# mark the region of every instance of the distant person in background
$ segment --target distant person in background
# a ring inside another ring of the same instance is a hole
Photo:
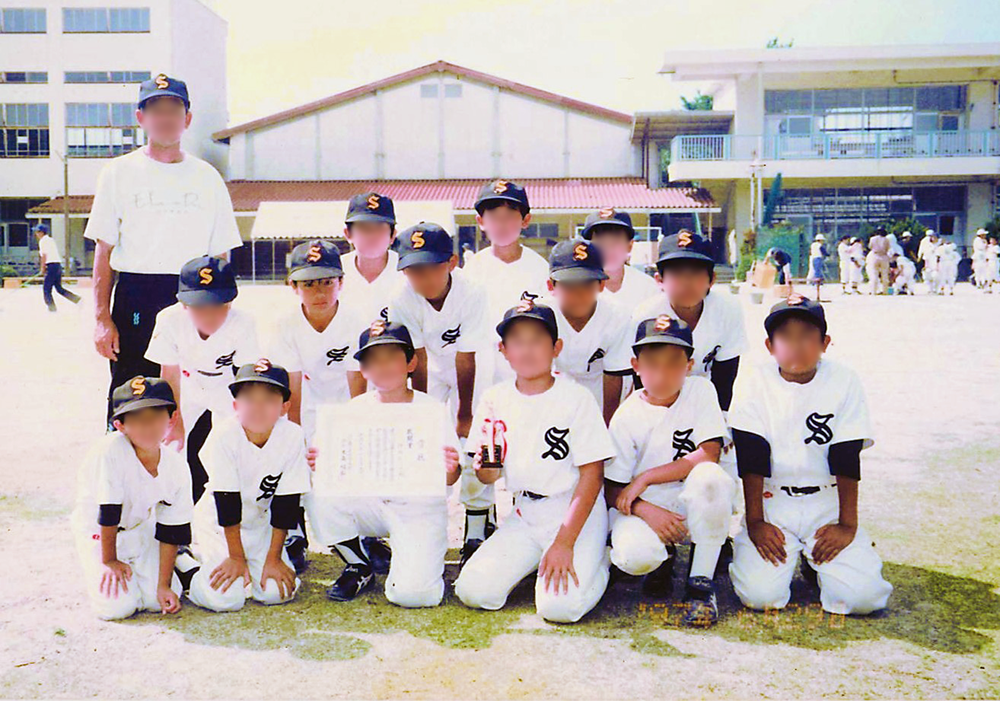
[[[929,294],[937,294],[938,290],[938,253],[939,243],[935,230],[928,229],[920,243],[918,250],[918,256],[923,263],[922,270],[922,276],[928,287]]]
[[[846,236],[842,236],[838,243],[837,249],[840,278],[843,293],[848,294],[851,280],[853,264],[851,260],[850,247],[850,237]]]
[[[900,244],[906,257],[916,265],[919,259],[917,255],[917,243],[910,231],[904,231],[901,235],[900,240]]]
[[[868,243],[871,253],[872,266],[869,272],[870,281],[873,294],[887,294],[889,289],[889,263],[890,241],[884,228],[879,226],[870,238]],[[875,275],[871,276],[873,270]]]
[[[940,279],[939,286],[939,293],[943,295],[946,294],[953,296],[957,280],[959,265],[961,258],[956,245],[953,241],[942,244],[939,250],[938,275]]]
[[[810,248],[809,271],[807,278],[807,282],[816,286],[816,299],[820,302],[820,294],[821,286],[824,280],[824,263],[828,253],[825,245],[826,239],[822,233],[816,234]]]
[[[864,245],[858,237],[852,237],[850,243],[849,252],[851,263],[851,275],[850,280],[851,292],[857,294],[861,294],[860,287],[864,281],[864,272],[865,256]]]
[[[38,241],[40,258],[40,274],[44,276],[43,289],[44,300],[50,312],[57,312],[52,293],[53,289],[65,298],[76,304],[82,299],[76,294],[65,289],[62,284],[62,260],[56,243],[49,233],[48,227],[44,224],[38,224],[32,229]]]
[[[892,258],[896,268],[896,275],[893,281],[893,292],[898,295],[903,294],[910,295],[914,295],[914,286],[916,274],[916,268],[914,262],[904,255],[897,255]]]
[[[991,276],[988,271],[987,262],[987,249],[989,244],[987,238],[987,230],[979,228],[973,241],[972,269],[976,288],[982,290],[989,286],[991,281]]]
[[[1000,283],[1000,246],[996,237],[990,237],[987,249],[987,262],[986,266],[990,279],[989,287],[987,291],[991,293]]]
[[[791,267],[790,269],[791,258],[788,253],[779,248],[773,247],[767,251],[765,260],[772,262],[777,270],[777,284],[782,285],[791,285]]]

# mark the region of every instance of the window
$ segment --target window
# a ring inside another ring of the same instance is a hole
[[[63,32],[68,33],[127,33],[150,32],[149,8],[63,8]]]
[[[31,103],[29,104],[7,104],[0,106],[0,128],[2,128],[2,143],[0,143],[0,157],[47,157],[49,153],[49,134],[48,105],[44,103]]]
[[[523,236],[530,238],[555,239],[559,239],[559,225],[556,223],[532,223],[527,226],[523,232]]]
[[[46,33],[46,9],[34,9],[14,8],[12,9],[3,9],[0,13],[0,32],[5,33]]]
[[[438,85],[434,83],[425,83],[420,85],[420,96],[423,98],[432,98],[437,97],[438,93]]]
[[[114,157],[131,151],[145,144],[144,135],[135,118],[135,107],[133,103],[66,103],[67,151],[70,157]]]
[[[47,72],[8,72],[0,73],[0,82],[17,84],[34,83],[48,83],[48,76]]]
[[[151,78],[151,71],[66,71],[64,78],[64,83],[140,83]]]
[[[445,87],[444,96],[447,98],[460,98],[462,95],[462,84],[452,83],[444,86]]]

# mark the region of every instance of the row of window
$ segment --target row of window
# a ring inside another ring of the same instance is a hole
[[[63,8],[63,33],[144,33],[150,31],[150,9],[146,8]],[[47,16],[45,8],[5,8],[0,11],[0,33],[45,33],[47,29]]]
[[[135,103],[129,103],[66,103],[66,126],[75,127],[110,126],[138,126],[135,114]],[[15,127],[49,127],[49,112],[47,103],[30,103],[28,104],[0,104],[0,126]]]
[[[66,148],[68,157],[110,157],[129,152],[145,143],[144,133],[137,124],[134,103],[66,103]],[[25,157],[45,157],[50,155],[48,104],[0,104],[0,158]]]
[[[773,90],[765,90],[765,113],[770,114],[788,114],[823,115],[840,112],[932,111],[943,112],[964,110],[966,105],[966,85],[929,85],[914,87]]]
[[[140,83],[151,78],[151,71],[67,71],[64,75],[64,83],[71,84],[111,84]],[[41,84],[48,83],[48,72],[5,71],[0,73],[0,83],[21,84]]]

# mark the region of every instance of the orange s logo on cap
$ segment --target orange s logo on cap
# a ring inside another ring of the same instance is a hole
[[[575,246],[573,256],[574,260],[581,261],[588,259],[588,249],[586,244],[580,243]]]
[[[374,337],[379,336],[385,332],[385,322],[382,320],[375,320],[370,326],[369,331],[370,337]]]
[[[494,182],[493,187],[493,192],[497,194],[501,194],[507,191],[508,187],[508,181],[500,179]]]
[[[130,383],[130,387],[132,391],[133,396],[142,396],[145,392],[147,388],[144,377],[139,376],[134,378]]]
[[[656,320],[654,327],[656,331],[665,331],[669,329],[672,324],[672,320],[670,316],[664,315],[659,315]]]
[[[313,244],[310,248],[306,257],[306,260],[311,263],[317,262],[322,258],[322,253],[321,246],[317,244]]]
[[[380,195],[372,193],[367,199],[367,208],[371,210],[375,210],[379,207]]]
[[[169,79],[165,74],[161,73],[155,79],[155,84],[157,88],[161,89],[165,89],[169,87]]]
[[[422,248],[425,244],[425,240],[423,236],[424,231],[414,231],[411,236],[411,244],[414,249],[418,249]]]
[[[805,298],[800,293],[794,292],[788,296],[786,301],[788,305],[793,306],[797,306],[805,302]]]
[[[691,232],[683,231],[679,235],[678,243],[681,247],[685,247],[689,246],[692,242],[692,237],[690,233]]]
[[[254,371],[258,373],[262,373],[266,372],[271,369],[272,366],[270,361],[266,358],[260,358],[254,366]]]
[[[614,216],[615,211],[613,207],[607,207],[599,210],[598,214],[600,218],[604,219],[608,219]]]
[[[535,308],[534,300],[530,299],[522,299],[516,308],[517,312],[521,313],[530,311]]]
[[[212,273],[212,269],[208,267],[204,267],[199,270],[200,285],[208,285],[212,283],[214,279]]]

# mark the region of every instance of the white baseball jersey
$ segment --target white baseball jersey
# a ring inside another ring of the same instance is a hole
[[[645,400],[643,390],[636,391],[624,401],[615,413],[609,428],[615,449],[615,459],[605,467],[605,478],[625,485],[645,471],[677,460],[695,451],[701,443],[715,439],[726,442],[728,434],[715,389],[709,380],[701,377],[687,377],[678,397],[670,407],[656,406]],[[662,506],[672,503],[677,497],[666,493],[683,486],[683,481],[652,485],[643,492],[642,498]]]
[[[415,348],[425,348],[428,356],[428,372],[444,384],[451,386],[456,384],[455,367],[455,357],[458,352],[474,352],[487,348],[487,340],[496,337],[495,331],[488,326],[489,317],[486,292],[481,286],[473,282],[459,270],[451,272],[451,287],[439,312],[426,299],[414,291],[408,283],[391,300],[389,307],[389,317],[393,322],[403,324],[409,332]]]
[[[476,410],[467,446],[480,446],[487,418],[503,424],[507,451],[502,470],[508,491],[516,492],[525,490],[548,496],[560,494],[574,489],[579,479],[579,466],[612,458],[614,449],[600,411],[585,388],[563,376],[556,376],[552,387],[539,395],[524,395],[517,389],[513,380],[496,385],[486,391]]]
[[[156,523],[173,526],[191,524],[193,506],[190,470],[184,457],[175,451],[161,447],[156,477],[152,476],[139,460],[132,444],[123,433],[113,432],[102,437],[87,454],[78,474],[78,488],[76,505],[72,517],[73,530],[80,536],[100,535],[99,508],[101,504],[119,504],[123,507],[119,527],[121,532],[143,533],[152,539]]]
[[[343,285],[340,300],[345,306],[353,307],[362,321],[367,325],[379,317],[386,321],[390,301],[407,283],[402,272],[397,270],[398,255],[395,251],[389,250],[387,264],[377,278],[370,282],[357,270],[357,251],[352,251],[341,257],[344,274]]]
[[[643,303],[661,293],[660,289],[653,278],[630,265],[626,264],[624,270],[624,275],[621,287],[616,293],[606,287],[600,296],[605,299],[612,300],[624,310],[625,314],[629,315]]]
[[[45,255],[45,264],[58,263],[62,264],[62,259],[55,241],[51,235],[44,235],[39,241],[39,253]]]
[[[921,241],[918,250],[918,257],[925,262],[926,266],[936,266],[938,259],[938,251],[939,243],[930,240],[929,236],[925,236]]]
[[[290,373],[301,372],[303,379],[303,404],[322,403],[340,403],[350,399],[350,392],[346,372],[360,370],[359,365],[352,355],[357,351],[360,335],[371,324],[362,320],[356,309],[340,303],[337,312],[326,328],[321,333],[311,326],[300,307],[278,321],[268,341],[267,351],[272,362],[283,367]]]
[[[634,331],[629,335],[629,318],[627,313],[615,303],[599,296],[593,316],[580,331],[576,331],[565,318],[556,298],[544,298],[538,302],[553,308],[557,322],[559,337],[563,342],[563,349],[554,362],[554,372],[569,377],[589,390],[597,401],[599,407],[603,407],[603,373],[625,374],[630,371],[632,354],[631,343],[634,339]]]
[[[690,374],[696,376],[710,377],[712,365],[715,361],[726,361],[740,356],[746,351],[748,344],[742,309],[736,300],[714,291],[705,298],[701,316],[692,331],[694,353],[692,357],[695,362]],[[671,306],[666,295],[662,294],[644,303],[632,313],[630,342],[634,340],[636,327],[644,320],[666,314],[674,318],[679,318]]]
[[[302,428],[283,417],[278,420],[264,446],[259,448],[249,440],[238,418],[234,416],[215,426],[199,454],[209,477],[205,493],[222,492],[240,492],[242,505],[241,529],[248,531],[270,527],[270,509],[272,498],[277,495],[307,494],[311,488],[310,469],[306,461],[306,445]],[[216,518],[215,508],[196,510],[196,519]],[[212,525],[199,523],[202,528]]]
[[[202,338],[186,309],[179,302],[158,312],[153,333],[145,355],[148,360],[161,365],[175,365],[181,368],[181,392],[182,414],[191,427],[198,416],[188,415],[191,410],[208,409],[218,418],[232,415],[232,395],[229,389],[235,370],[244,364],[256,361],[261,357],[255,320],[248,312],[231,307],[222,326],[207,338]]]
[[[831,444],[862,439],[864,449],[873,445],[872,431],[864,391],[856,372],[841,364],[825,358],[820,361],[816,375],[809,383],[800,384],[787,381],[781,377],[777,363],[770,360],[739,375],[728,420],[731,427],[763,437],[771,446],[771,480],[780,485],[799,486],[823,486],[834,481],[829,469],[828,452]]]

